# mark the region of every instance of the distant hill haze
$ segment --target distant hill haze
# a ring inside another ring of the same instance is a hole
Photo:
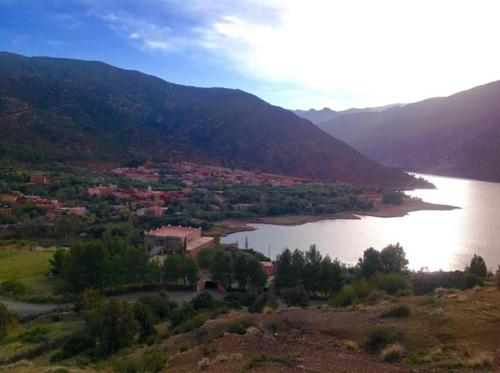
[[[293,112],[297,115],[312,122],[312,123],[317,124],[337,118],[341,116],[346,115],[363,112],[376,112],[383,111],[389,108],[401,106],[405,104],[392,104],[390,105],[382,106],[378,107],[358,108],[353,108],[345,110],[339,111],[335,111],[327,107],[320,110],[311,109],[307,110],[294,110]]]
[[[99,62],[40,57],[29,58],[10,53],[0,53],[0,142],[7,151],[8,156],[35,161],[39,159],[64,162],[80,161],[137,162],[146,161],[185,160],[245,169],[256,169],[267,172],[309,178],[316,180],[399,187],[411,185],[416,180],[400,170],[382,166],[341,141],[329,136],[309,122],[284,109],[269,104],[255,96],[239,90],[219,88],[199,88],[174,84],[136,71],[124,70]]]
[[[338,117],[318,124],[321,129],[351,145],[365,154],[386,165],[398,167],[408,170],[500,182],[500,82],[494,82],[452,95],[448,97],[434,98],[401,107],[392,108],[381,112],[367,112]]]

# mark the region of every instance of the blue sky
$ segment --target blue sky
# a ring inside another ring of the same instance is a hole
[[[307,0],[144,0],[140,1],[84,0],[0,0],[0,49],[30,56],[41,55],[103,61],[120,67],[139,70],[173,82],[199,86],[219,86],[244,89],[274,104],[290,108],[330,107],[340,109],[416,101],[433,96],[445,95],[477,85],[500,79],[500,55],[496,39],[500,32],[500,23],[495,20],[500,10],[497,0],[444,0],[379,0]]]

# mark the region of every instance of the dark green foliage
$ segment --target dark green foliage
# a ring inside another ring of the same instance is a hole
[[[51,268],[50,267],[50,272],[52,276],[58,277],[62,274],[63,266],[66,251],[62,249],[58,249],[54,254],[52,259],[49,260]]]
[[[27,291],[27,287],[20,281],[15,279],[10,279],[5,281],[0,284],[0,290],[3,292],[14,295],[19,296],[25,295]]]
[[[68,340],[63,346],[61,351],[51,356],[51,362],[54,362],[70,358],[88,351],[94,346],[94,342],[91,336],[86,332],[77,332],[70,336]]]
[[[487,269],[486,264],[484,260],[481,256],[474,254],[473,258],[471,260],[470,264],[467,268],[466,270],[473,275],[478,277],[481,278],[485,278],[487,274]]]
[[[361,280],[345,286],[341,290],[331,298],[329,302],[331,305],[339,307],[346,306],[354,304],[359,301],[365,299],[371,293],[373,289],[373,285],[369,284],[366,280]]]
[[[332,261],[329,256],[323,257],[313,244],[308,251],[304,252],[296,250],[292,253],[288,248],[276,257],[276,272],[275,285],[277,289],[292,288],[302,285],[304,289],[312,294],[330,295],[340,290],[344,282],[345,269],[338,260]]]
[[[383,312],[380,317],[383,318],[404,318],[409,317],[410,313],[410,309],[409,306],[405,305],[397,305],[391,307]]]
[[[105,357],[118,351],[118,350],[131,344],[134,336],[139,328],[132,309],[127,303],[111,299],[103,306],[91,310],[88,315],[87,324],[89,334],[94,342],[93,354],[98,357]]]
[[[141,303],[136,303],[132,305],[133,314],[134,312],[134,317],[138,324],[140,338],[143,339],[157,332],[154,326],[155,320],[155,316],[149,306],[145,304]]]
[[[160,320],[164,320],[168,318],[173,311],[173,310],[177,308],[177,304],[174,302],[169,300],[168,296],[165,294],[161,294],[159,295],[149,295],[139,298],[139,302],[148,306],[156,317]]]
[[[411,284],[409,276],[405,274],[397,273],[387,273],[385,274],[378,274],[374,279],[374,284],[377,289],[384,291],[392,295],[407,291],[411,289]]]
[[[210,262],[209,269],[212,276],[212,280],[225,286],[230,286],[233,280],[233,260],[231,254],[224,250],[218,250],[214,252],[214,253]]]
[[[235,320],[231,322],[226,326],[226,330],[228,333],[239,334],[245,334],[248,327],[252,325],[251,324],[248,320],[242,319],[238,320]]]
[[[388,273],[393,272],[402,272],[407,270],[408,260],[406,259],[406,255],[401,245],[398,243],[395,245],[390,245],[381,250],[380,257],[382,264],[383,270]]]
[[[363,252],[363,259],[359,258],[359,266],[361,270],[362,277],[368,278],[372,276],[376,273],[382,271],[383,269],[380,252],[373,248],[369,248]]]
[[[391,328],[379,328],[371,331],[365,340],[364,347],[368,352],[373,353],[379,351],[389,344],[400,341],[404,334],[399,330]]]
[[[385,204],[389,204],[398,205],[402,204],[404,195],[403,193],[399,191],[389,190],[384,190],[383,193],[383,201]]]
[[[443,288],[452,288],[464,290],[476,286],[482,286],[483,284],[482,280],[468,272],[456,271],[446,272],[442,271],[432,272],[422,272],[411,273],[411,277],[412,287],[415,294],[420,295],[429,293],[440,287]]]
[[[75,303],[75,311],[79,313],[83,313],[88,311],[102,307],[106,301],[106,299],[102,293],[97,290],[91,289],[83,292],[79,295]]]
[[[27,331],[23,332],[19,335],[19,339],[23,342],[28,343],[39,343],[44,342],[48,339],[47,338],[48,329],[44,327],[39,326]]]
[[[195,311],[197,310],[204,309],[210,309],[214,307],[217,303],[211,294],[207,292],[202,292],[202,293],[193,298],[190,302],[190,304]]]
[[[191,256],[182,254],[172,254],[167,257],[164,263],[163,268],[163,275],[166,282],[176,284],[180,281],[185,285],[194,285],[199,277],[199,272],[196,263]]]
[[[287,306],[294,306],[307,307],[309,303],[309,296],[306,290],[298,286],[293,288],[285,288],[280,291],[280,295],[283,300]]]

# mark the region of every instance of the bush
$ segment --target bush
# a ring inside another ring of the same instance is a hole
[[[23,342],[28,343],[39,343],[47,341],[47,338],[48,328],[39,326],[27,331],[23,332],[19,335],[19,339]]]
[[[15,325],[16,321],[14,315],[8,311],[7,307],[4,304],[0,303],[0,341],[4,340],[3,339],[7,334],[10,328]]]
[[[6,293],[18,296],[21,296],[26,294],[27,290],[26,286],[20,281],[15,279],[10,279],[1,283],[0,286],[1,291],[5,292]]]
[[[339,292],[331,299],[329,303],[334,306],[346,306],[354,304],[358,301],[367,297],[372,291],[372,287],[366,280],[362,280],[354,283],[350,285],[345,285],[340,292]]]
[[[408,291],[410,288],[410,280],[408,276],[404,274],[394,273],[389,273],[385,274],[379,274],[375,277],[374,282],[376,289],[384,291],[392,295],[396,294],[401,291]]]
[[[177,308],[177,303],[173,302],[164,294],[158,295],[150,295],[139,298],[138,302],[149,306],[151,310],[156,317],[161,320],[167,319],[171,314],[173,310]]]
[[[378,328],[380,329],[375,329],[370,332],[365,341],[364,346],[367,351],[373,353],[381,350],[389,344],[399,342],[403,335],[401,331],[391,328]]]
[[[309,303],[309,297],[306,291],[301,287],[297,287],[293,288],[289,288],[283,289],[280,293],[281,297],[287,306],[294,306],[307,307]]]
[[[381,360],[385,362],[399,362],[402,358],[405,353],[405,348],[399,343],[393,343],[386,347],[382,350],[380,356],[381,356]]]
[[[386,310],[382,313],[380,317],[383,318],[390,318],[388,317],[395,318],[402,318],[409,317],[410,313],[410,308],[406,305],[398,305],[390,308]]]
[[[470,264],[466,269],[468,272],[477,277],[481,278],[485,278],[487,274],[487,269],[486,264],[484,260],[481,256],[474,254],[473,258],[471,260]]]
[[[167,356],[163,353],[159,351],[149,351],[134,360],[124,362],[120,361],[114,365],[113,370],[118,373],[131,373],[154,372],[160,372],[164,367],[167,362]]]
[[[226,330],[228,333],[241,334],[245,334],[248,327],[252,325],[251,324],[248,320],[241,319],[243,320],[236,320],[227,325]]]
[[[198,295],[189,302],[192,306],[194,310],[205,309],[209,309],[214,308],[214,307],[217,303],[217,302],[210,293],[206,292],[202,292],[202,293]]]
[[[453,288],[462,290],[471,288],[478,285],[482,287],[483,283],[482,280],[467,272],[457,271],[447,272],[440,271],[436,272],[423,272],[413,273],[411,276],[412,285],[414,293],[418,295],[427,294],[432,292],[437,288],[447,288],[445,289]]]
[[[495,280],[497,288],[500,289],[500,265],[496,272],[495,276]]]

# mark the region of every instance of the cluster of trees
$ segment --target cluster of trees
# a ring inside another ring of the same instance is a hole
[[[328,296],[340,290],[344,282],[345,276],[345,267],[337,260],[332,260],[327,254],[324,258],[314,244],[305,252],[297,249],[293,251],[286,249],[276,258],[276,272],[275,285],[277,289],[283,290],[289,288],[302,288],[306,291],[314,295],[319,295]]]
[[[198,256],[197,260],[200,268],[210,271],[212,280],[223,285],[229,289],[236,283],[239,289],[245,289],[248,287],[253,287],[259,289],[263,288],[267,283],[267,274],[265,270],[261,265],[258,257],[242,250],[232,250],[217,249],[213,250],[204,250]]]
[[[105,235],[102,239],[98,240],[76,242],[68,251],[58,250],[51,260],[51,275],[63,278],[75,290],[96,289],[114,289],[126,286],[170,284],[175,285],[179,284],[193,286],[198,278],[198,266],[191,257],[180,254],[170,256],[162,263],[150,260],[149,253],[143,248],[129,244],[119,237],[109,235]]]
[[[401,245],[398,243],[395,245],[389,245],[381,250],[380,252],[371,247],[363,252],[363,258],[359,258],[358,267],[363,278],[369,278],[378,273],[401,273],[407,271],[408,260],[406,259],[406,255]]]

